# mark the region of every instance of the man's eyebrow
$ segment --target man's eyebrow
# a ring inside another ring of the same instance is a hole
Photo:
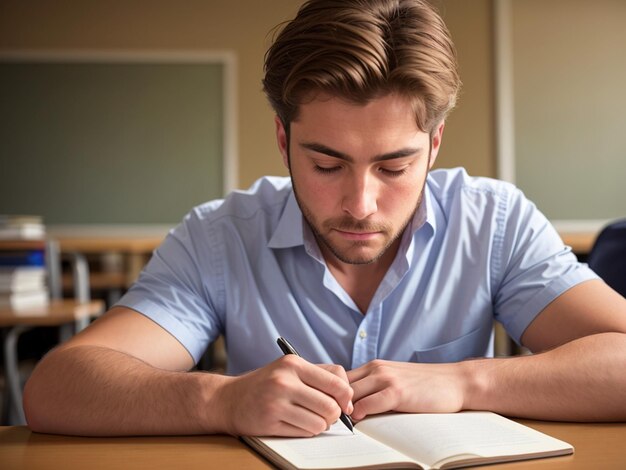
[[[299,144],[301,147],[332,157],[350,162],[354,162],[354,158],[346,154],[333,149],[321,144],[304,142]],[[397,150],[386,154],[378,155],[372,158],[372,161],[382,161],[406,157],[419,154],[423,151],[423,147],[418,147],[414,148],[410,147]]]

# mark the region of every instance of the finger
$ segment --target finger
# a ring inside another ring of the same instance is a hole
[[[326,425],[330,425],[338,419],[341,411],[341,408],[334,398],[319,390],[303,382],[300,387],[297,387],[290,391],[290,399],[293,404],[309,411],[318,416],[325,421]]]
[[[342,366],[333,364],[318,364],[318,368],[319,367],[333,374],[339,378],[346,383],[349,383],[347,373],[345,369]],[[351,414],[353,410],[353,400],[352,397],[345,408],[342,407],[342,411],[348,414]]]
[[[361,380],[371,374],[369,363],[357,368],[351,370],[347,372],[347,377],[350,384],[357,381]]]
[[[357,420],[363,419],[366,415],[385,412],[395,410],[398,406],[400,398],[399,393],[401,386],[395,378],[389,375],[378,375],[370,375],[358,381],[351,384],[354,391],[354,410],[351,416]]]
[[[329,425],[338,419],[341,411],[340,405],[335,398],[327,393],[329,389],[328,383],[334,383],[348,389],[350,397],[353,392],[347,383],[335,375],[296,356],[290,355],[280,359],[275,363],[278,367],[275,371],[274,377],[278,379],[274,385],[278,387],[273,393],[286,398],[286,406],[297,405],[319,416]],[[280,410],[280,415],[282,420],[284,411]]]
[[[352,418],[357,421],[362,419],[369,415],[383,413],[390,411],[394,411],[395,407],[395,400],[392,398],[389,389],[384,389],[368,395],[354,403],[354,410],[352,414]]]
[[[334,364],[317,364],[317,366],[335,375],[347,383],[349,382],[346,370],[342,366]]]
[[[316,435],[299,427],[291,424],[290,423],[280,422],[277,427],[275,432],[272,433],[271,436],[286,437],[312,437]]]
[[[297,405],[294,405],[285,410],[285,411],[281,417],[281,423],[285,425],[284,432],[292,432],[298,435],[314,436],[326,430],[329,426],[328,422],[323,417],[308,409]],[[289,426],[295,429],[289,430]]]
[[[357,381],[351,382],[350,386],[351,386],[354,392],[352,399],[354,403],[355,403],[363,398],[379,391],[385,387],[375,376],[370,375],[362,378]]]
[[[351,402],[353,392],[348,382],[333,373],[320,367],[307,363],[302,365],[298,373],[301,380],[309,386],[333,398],[342,410],[348,412],[350,402]]]
[[[365,364],[360,367],[347,372],[348,379],[351,384],[368,376],[383,373],[387,373],[391,370],[400,370],[407,369],[410,365],[406,363],[376,359]]]

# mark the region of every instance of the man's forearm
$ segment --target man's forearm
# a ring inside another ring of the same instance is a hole
[[[459,363],[468,384],[464,409],[486,409],[508,415],[541,419],[580,421],[613,421],[626,420],[626,341],[626,335],[618,333],[605,333],[581,338],[549,351],[536,355],[502,359],[475,360]]]
[[[110,349],[92,346],[79,346],[54,351],[43,359],[33,373],[24,390],[24,407],[28,423],[32,430],[43,432],[85,435],[138,435],[161,434],[189,434],[222,432],[218,406],[212,406],[212,402],[221,383],[230,379],[223,376],[201,373],[175,372],[157,369],[131,356]]]

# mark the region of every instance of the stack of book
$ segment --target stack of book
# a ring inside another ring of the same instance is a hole
[[[45,239],[45,227],[41,216],[21,215],[4,215],[0,214],[0,240],[7,240],[11,241],[20,240],[41,240]]]
[[[8,308],[17,311],[34,307],[39,307],[47,305],[49,301],[49,293],[46,285],[45,234],[45,229],[40,216],[18,216],[0,215],[0,308]]]

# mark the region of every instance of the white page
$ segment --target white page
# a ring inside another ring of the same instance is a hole
[[[288,460],[295,466],[303,469],[312,468],[345,468],[370,465],[377,465],[400,461],[409,462],[408,458],[362,433],[355,429],[354,435],[341,423],[337,422],[329,430],[317,436],[310,438],[262,438],[261,441]]]
[[[369,418],[358,424],[361,431],[415,459],[421,458],[422,461],[431,466],[451,456],[468,454],[486,457],[502,455],[525,454],[540,451],[555,451],[569,446],[568,444],[490,412],[463,412],[450,414],[397,414],[377,416]]]

